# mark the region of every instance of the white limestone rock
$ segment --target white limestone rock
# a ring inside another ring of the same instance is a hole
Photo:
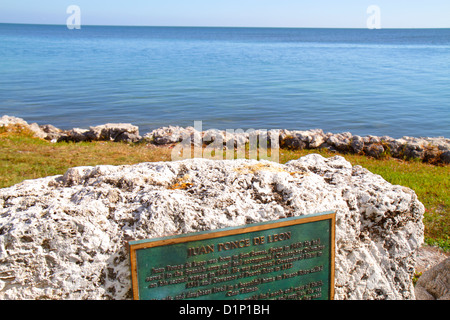
[[[191,142],[197,141],[197,140],[201,142],[202,138],[202,133],[197,131],[194,127],[190,127],[184,128],[177,126],[169,126],[156,129],[144,135],[143,137],[145,141],[159,145],[162,145],[178,143],[189,138],[193,141]]]
[[[24,119],[12,116],[4,115],[0,118],[0,127],[12,125],[17,125],[28,126],[28,124]]]
[[[93,127],[90,127],[90,130],[84,133],[86,137],[90,140],[99,141],[121,141],[120,137],[124,134],[131,134],[139,138],[139,129],[138,127],[128,123],[109,123]]]
[[[412,190],[399,186],[394,186],[359,166],[354,167],[342,157],[324,158],[318,155],[310,155],[283,165],[266,161],[245,160],[223,161],[197,159],[174,162],[146,163],[129,166],[104,166],[72,168],[63,175],[27,181],[9,188],[0,189],[0,299],[131,299],[130,269],[126,241],[132,239],[145,239],[242,225],[333,210],[337,212],[336,233],[335,299],[414,299],[412,280],[417,250],[423,241],[423,207]]]

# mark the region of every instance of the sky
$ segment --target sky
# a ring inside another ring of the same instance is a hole
[[[77,5],[80,9],[81,25],[179,26],[262,27],[343,28],[366,28],[368,20],[371,14],[366,12],[369,6],[374,5],[379,7],[381,28],[450,28],[450,0],[259,0],[97,0],[0,0],[0,23],[66,24],[66,20],[71,15],[66,12],[69,5]]]

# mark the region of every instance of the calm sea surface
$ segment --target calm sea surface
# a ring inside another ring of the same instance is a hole
[[[450,29],[393,29],[387,30],[341,29],[211,28],[145,27],[112,27],[82,26],[82,30],[70,30],[65,26],[51,26],[0,24],[0,116],[5,114],[21,117],[30,123],[51,124],[64,129],[76,127],[84,128],[109,122],[128,122],[140,126],[141,135],[155,128],[169,125],[192,126],[195,120],[203,120],[203,128],[234,129],[268,129],[281,128],[302,130],[320,128],[327,132],[350,132],[361,135],[420,136],[450,136]]]

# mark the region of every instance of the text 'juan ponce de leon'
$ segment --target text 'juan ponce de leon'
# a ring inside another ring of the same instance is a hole
[[[291,232],[285,232],[266,236],[268,237],[262,236],[254,237],[253,239],[247,238],[225,242],[223,242],[216,244],[204,245],[197,247],[189,247],[187,250],[187,257],[201,255],[216,252],[227,251],[235,249],[239,249],[251,246],[252,245],[260,245],[265,243],[269,243],[287,240],[291,239]]]

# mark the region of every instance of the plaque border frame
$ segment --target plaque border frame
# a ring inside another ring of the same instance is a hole
[[[189,233],[165,237],[133,241],[128,241],[128,247],[130,262],[133,299],[139,301],[139,293],[136,250],[150,248],[160,246],[172,245],[187,242],[204,240],[218,238],[231,235],[236,235],[296,225],[326,220],[331,220],[330,230],[330,290],[329,294],[330,300],[334,300],[335,278],[335,239],[336,211],[328,211],[322,213],[292,217],[246,225],[221,229],[193,233]]]

